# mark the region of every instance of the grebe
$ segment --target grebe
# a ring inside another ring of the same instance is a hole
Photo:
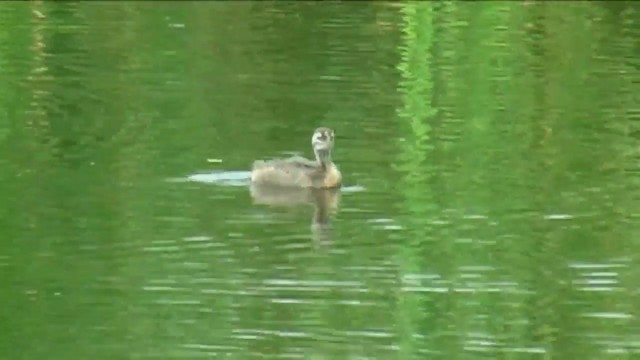
[[[331,128],[321,127],[315,130],[312,136],[311,141],[315,157],[315,161],[296,156],[288,159],[282,159],[265,161],[259,160],[253,163],[251,175],[251,182],[257,185],[267,185],[285,187],[314,188],[339,188],[341,185],[341,173],[331,159],[331,154],[334,143],[334,132]]]

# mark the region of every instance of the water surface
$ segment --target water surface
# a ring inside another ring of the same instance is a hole
[[[640,6],[633,2],[587,2],[564,4],[529,2],[444,3],[430,2],[268,2],[181,2],[55,3],[37,1],[2,5],[0,19],[0,189],[0,359],[127,358],[338,359],[511,358],[600,359],[640,354],[638,299],[640,115],[638,48]],[[346,187],[337,193],[259,193],[249,188],[248,171],[252,160],[297,154],[310,156],[309,137],[317,126],[331,126],[337,134],[334,158],[343,173]]]

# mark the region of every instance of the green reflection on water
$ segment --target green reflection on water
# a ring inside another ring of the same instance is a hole
[[[433,105],[432,57],[434,32],[433,21],[434,3],[408,3],[402,9],[404,24],[403,31],[404,35],[401,50],[402,57],[398,68],[401,74],[400,91],[403,95],[403,106],[399,111],[398,115],[406,130],[401,141],[397,170],[403,173],[403,183],[400,188],[405,197],[405,209],[409,212],[407,219],[415,219],[407,224],[410,229],[410,238],[401,248],[399,255],[399,267],[403,276],[409,276],[420,273],[422,266],[422,254],[417,250],[430,240],[425,221],[433,216],[434,202],[429,179],[432,172],[428,162],[431,154],[430,134],[431,124],[437,111]],[[401,292],[398,296],[398,305],[397,318],[401,342],[400,353],[402,358],[411,358],[417,356],[421,347],[429,343],[420,340],[416,336],[420,331],[420,326],[425,326],[430,312],[428,305],[429,299],[425,296],[418,296]]]
[[[221,3],[60,3],[36,2],[3,4],[0,19],[0,250],[0,358],[179,357],[212,356],[246,358],[315,357],[423,358],[427,356],[526,356],[526,352],[544,352],[551,358],[600,358],[611,352],[638,353],[635,318],[638,236],[638,6],[632,3],[436,2],[376,3],[257,2]],[[313,242],[313,206],[277,210],[252,204],[247,188],[169,181],[197,172],[247,169],[252,160],[297,151],[309,154],[308,133],[319,124],[338,129],[336,159],[350,184],[362,185],[365,191],[343,193],[330,243],[320,246]]]

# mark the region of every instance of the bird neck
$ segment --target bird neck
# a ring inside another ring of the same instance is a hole
[[[330,163],[331,165],[331,151],[329,150],[321,149],[323,150],[318,149],[314,149],[314,153],[316,158],[316,160],[322,167],[326,169],[326,168]]]

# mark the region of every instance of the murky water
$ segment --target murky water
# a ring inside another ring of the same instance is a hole
[[[640,35],[640,6],[633,2],[551,4],[538,2],[453,3],[191,2],[52,3],[36,1],[0,5],[0,198],[0,359],[134,358],[331,359],[515,358],[600,359],[640,354],[639,289],[640,84],[637,40]],[[248,184],[251,161],[295,154],[311,156],[310,135],[317,126],[331,126],[337,134],[334,159],[343,173],[345,186],[339,191],[262,191]]]

